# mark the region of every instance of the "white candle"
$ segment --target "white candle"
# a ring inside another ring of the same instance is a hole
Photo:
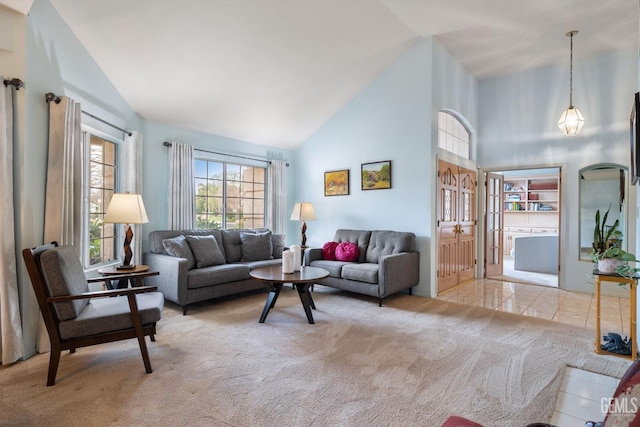
[[[300,271],[301,263],[301,248],[299,245],[295,244],[290,247],[290,251],[294,252],[293,253],[293,262],[295,271]]]
[[[282,257],[282,271],[287,274],[289,273],[293,273],[294,271],[294,256],[293,251],[289,250],[288,251],[284,251]]]

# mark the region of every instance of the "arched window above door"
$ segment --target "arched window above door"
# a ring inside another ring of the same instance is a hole
[[[471,147],[471,139],[469,131],[461,121],[453,113],[446,111],[440,111],[438,114],[438,147],[466,159],[470,159]]]

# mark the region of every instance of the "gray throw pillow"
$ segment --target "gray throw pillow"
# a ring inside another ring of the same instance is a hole
[[[263,233],[240,233],[240,237],[242,242],[242,261],[255,261],[272,259],[273,247],[271,239],[271,232],[270,231]]]
[[[171,256],[176,257],[187,259],[188,263],[188,270],[195,268],[196,262],[194,256],[190,247],[183,234],[176,237],[169,239],[163,239],[162,244],[166,253]]]
[[[186,238],[193,252],[196,262],[197,267],[200,268],[215,265],[225,264],[225,258],[221,251],[217,241],[213,235],[195,236],[187,235]]]
[[[285,239],[285,234],[272,234],[272,245],[273,247],[272,256],[274,259],[278,259],[282,258],[282,253],[284,249]]]

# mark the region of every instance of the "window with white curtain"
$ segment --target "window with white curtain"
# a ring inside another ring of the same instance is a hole
[[[195,200],[196,228],[204,229],[209,228],[231,229],[252,228],[261,228],[266,226],[266,181],[267,169],[263,167],[203,159],[195,159]]]
[[[449,152],[466,159],[470,159],[470,133],[459,119],[449,112],[441,110],[438,114],[438,147]]]
[[[85,268],[90,268],[116,260],[118,256],[116,247],[117,243],[116,228],[115,224],[104,224],[103,220],[105,213],[112,196],[117,190],[117,156],[118,140],[108,140],[87,130],[83,130],[84,157],[83,190],[83,222],[82,226],[83,244],[83,263]]]

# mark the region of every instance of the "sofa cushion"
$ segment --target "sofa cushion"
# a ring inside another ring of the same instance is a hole
[[[190,246],[195,258],[197,268],[201,268],[216,265],[225,264],[225,258],[220,249],[217,241],[213,235],[203,236],[195,236],[187,235],[186,239]]]
[[[187,273],[187,287],[190,289],[200,288],[209,286],[222,284],[249,279],[250,278],[249,273],[250,269],[247,265],[239,264],[223,264],[191,270]]]
[[[170,239],[164,239],[162,242],[164,249],[167,254],[171,256],[176,257],[187,259],[188,263],[188,270],[193,269],[196,265],[196,261],[194,257],[193,253],[184,235],[180,235]]]
[[[149,233],[149,252],[160,254],[167,254],[163,246],[163,240],[176,237],[180,235],[192,235],[196,236],[207,235],[213,235],[216,239],[221,250],[224,255],[224,249],[222,243],[222,237],[221,230],[217,229],[189,229],[185,230],[157,230]]]
[[[326,269],[329,273],[330,277],[341,278],[341,271],[344,266],[351,263],[339,261],[325,260],[315,260],[310,263],[311,266]]]
[[[358,246],[359,254],[358,262],[366,262],[366,253],[370,238],[372,232],[368,230],[358,230],[342,229],[338,229],[336,232],[333,240],[339,243],[347,241],[354,243]]]
[[[241,232],[240,236],[242,244],[241,248],[242,252],[241,261],[254,261],[272,259],[273,248],[271,236],[272,233],[270,231],[261,233]]]
[[[335,252],[338,245],[338,243],[334,241],[332,241],[324,244],[322,248],[322,253],[323,259],[328,260],[336,260]]]
[[[282,258],[282,254],[284,250],[285,242],[285,234],[272,234],[272,245],[273,249],[272,256],[275,260],[276,259]]]
[[[341,242],[336,246],[335,255],[335,259],[338,261],[353,262],[358,261],[359,256],[359,252],[358,247],[355,243],[349,242]]]
[[[381,230],[376,230],[371,233],[366,255],[366,262],[373,263],[377,263],[379,258],[382,256],[398,253],[415,251],[415,234],[408,232],[401,232]]]
[[[343,266],[341,273],[342,278],[345,279],[376,284],[378,283],[378,274],[379,266],[375,263],[353,263],[351,264],[347,264]]]

